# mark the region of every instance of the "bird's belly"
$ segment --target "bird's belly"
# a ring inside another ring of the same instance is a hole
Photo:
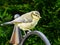
[[[34,21],[36,20],[32,21],[31,23],[20,23],[19,22],[18,27],[20,27],[20,29],[25,30],[29,30],[35,27],[38,22],[39,21]]]
[[[23,30],[28,30],[34,27],[32,25],[31,23],[21,23],[17,25]]]

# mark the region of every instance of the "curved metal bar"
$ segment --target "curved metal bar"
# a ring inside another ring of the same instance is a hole
[[[44,42],[46,45],[51,45],[48,39],[47,38],[42,32],[38,31],[33,31],[29,33],[28,33],[23,40],[22,40],[20,45],[23,45],[25,40],[31,35],[36,35],[40,37]]]
[[[45,43],[47,45],[51,45],[48,39],[47,38],[42,32],[38,31],[33,31],[36,32],[37,32],[41,38]]]

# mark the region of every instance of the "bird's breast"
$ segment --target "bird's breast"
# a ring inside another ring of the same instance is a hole
[[[28,30],[34,28],[38,21],[36,20],[31,21],[33,22],[27,23],[19,23],[18,26],[23,30]]]

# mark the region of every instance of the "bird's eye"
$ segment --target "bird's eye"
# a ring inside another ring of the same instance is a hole
[[[36,14],[35,16],[37,16]]]

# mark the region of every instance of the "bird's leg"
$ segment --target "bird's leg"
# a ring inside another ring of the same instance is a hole
[[[26,34],[26,32],[24,31],[25,36]]]
[[[27,33],[24,31],[24,33],[23,37],[25,37]]]

